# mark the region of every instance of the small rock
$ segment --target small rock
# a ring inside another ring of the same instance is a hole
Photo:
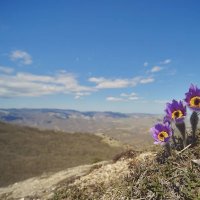
[[[196,160],[192,160],[193,163],[198,165],[199,167],[200,165],[200,159]]]

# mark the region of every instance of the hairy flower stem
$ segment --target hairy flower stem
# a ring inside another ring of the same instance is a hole
[[[175,137],[174,132],[174,128],[171,128],[173,133],[172,136],[172,140],[174,144],[175,149],[177,146],[176,138]],[[172,126],[172,125],[171,124],[171,126]]]
[[[190,119],[190,121],[192,129],[192,143],[194,143],[196,138],[196,132],[199,119],[198,114],[198,113],[194,111],[191,116]]]
[[[168,156],[171,156],[171,150],[170,143],[168,141],[165,145],[165,149],[167,153]]]
[[[183,146],[186,147],[187,144],[186,140],[187,142],[186,133],[186,127],[184,122],[180,123],[176,123],[176,126],[179,131],[180,131],[182,138],[183,142]]]
[[[173,133],[172,138],[175,148],[177,147],[176,139]]]

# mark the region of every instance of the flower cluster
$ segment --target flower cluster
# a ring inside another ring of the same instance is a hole
[[[198,117],[198,112],[200,112],[200,89],[196,86],[192,84],[191,85],[189,89],[189,90],[185,95],[185,99],[182,101],[178,101],[173,99],[172,102],[166,104],[166,108],[165,111],[166,115],[163,119],[163,123],[159,123],[150,129],[150,132],[155,141],[154,144],[159,144],[167,146],[169,150],[170,143],[171,137],[175,145],[175,149],[177,144],[176,139],[174,135],[174,128],[176,127],[179,131],[181,135],[181,138],[178,138],[181,143],[182,148],[191,143],[194,143],[196,139],[195,135],[199,118]],[[191,136],[186,134],[185,122],[184,121],[187,114],[187,108],[185,107],[188,107],[193,111],[190,120],[192,128],[192,134]]]

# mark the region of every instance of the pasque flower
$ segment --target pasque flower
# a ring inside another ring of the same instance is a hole
[[[166,124],[166,123],[170,125],[171,123],[171,118],[170,117],[166,115],[163,119],[163,123]]]
[[[179,101],[179,102],[175,100],[173,100],[172,103],[168,103],[167,102],[165,111],[166,113],[166,117],[170,119],[175,121],[177,123],[182,123],[186,115],[186,106],[184,106],[182,101]]]
[[[191,85],[188,92],[186,94],[185,92],[186,99],[185,97],[185,101],[190,108],[195,111],[200,111],[200,90],[196,85],[195,87],[192,83]]]
[[[151,133],[153,138],[154,138],[155,141],[154,144],[159,144],[163,145],[169,142],[170,139],[173,133],[171,127],[170,128],[169,124],[163,124],[159,123],[157,124],[153,127],[150,130]]]

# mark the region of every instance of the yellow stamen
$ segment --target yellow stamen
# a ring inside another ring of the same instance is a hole
[[[160,141],[164,141],[165,139],[165,138],[169,137],[168,133],[164,131],[163,131],[158,134],[158,138]]]
[[[198,96],[196,96],[190,99],[190,105],[191,107],[200,108],[200,97]]]
[[[180,118],[184,115],[183,114],[181,110],[177,110],[173,112],[172,115],[172,119],[175,119]]]

